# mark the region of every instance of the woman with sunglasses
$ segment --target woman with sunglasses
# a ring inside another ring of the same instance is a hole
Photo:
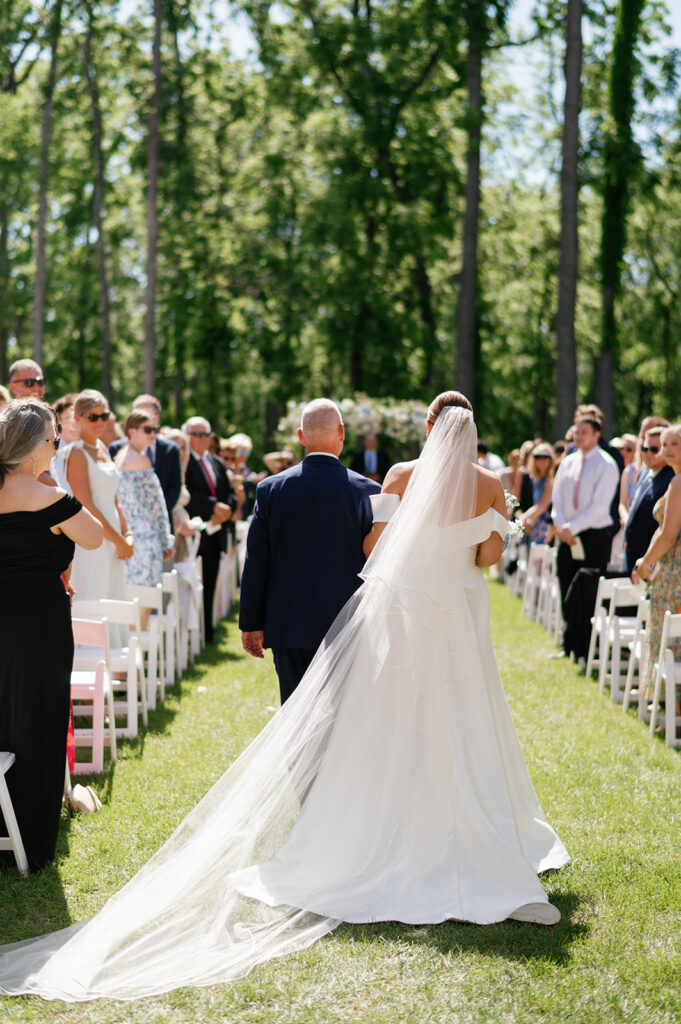
[[[74,404],[74,417],[80,428],[80,438],[71,445],[65,454],[67,461],[67,482],[72,493],[102,525],[105,542],[94,555],[77,547],[70,579],[78,600],[110,599],[125,600],[125,563],[134,554],[133,535],[117,496],[120,480],[119,474],[100,438],[110,414],[108,403],[99,391],[88,389],[78,394]],[[125,632],[123,627],[111,626],[112,644],[123,643]]]
[[[14,752],[16,759],[6,778],[31,871],[36,870],[54,860],[63,792],[73,646],[69,600],[60,577],[72,560],[75,543],[92,551],[102,543],[102,527],[78,501],[62,489],[44,484],[38,478],[47,471],[59,441],[52,410],[39,400],[16,400],[0,413],[0,660],[0,750]],[[13,855],[0,854],[0,864],[14,864]],[[0,835],[7,835],[0,813]]]
[[[659,525],[644,555],[636,560],[632,576],[633,583],[647,582],[650,599],[650,610],[647,630],[650,654],[644,686],[646,696],[651,698],[653,691],[655,663],[658,655],[665,611],[669,610],[674,614],[681,614],[681,423],[664,428],[657,437],[648,430],[643,448],[649,453],[658,454],[653,449],[658,449],[665,463],[670,466],[674,474],[664,492],[654,505],[653,516]],[[677,640],[672,643],[676,659],[681,658],[681,642]],[[681,714],[681,708],[677,704],[676,714]]]
[[[169,522],[166,505],[161,485],[146,451],[152,444],[158,431],[147,413],[139,409],[131,412],[126,419],[124,425],[127,442],[116,455],[115,464],[121,478],[118,496],[135,538],[135,550],[133,556],[126,564],[126,582],[133,585],[153,586],[160,582],[163,570],[163,562],[172,558],[174,541]]]

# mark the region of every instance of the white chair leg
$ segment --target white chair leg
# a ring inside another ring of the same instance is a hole
[[[8,838],[0,838],[0,849],[9,849],[13,851],[18,868],[22,875],[27,876],[29,872],[28,863],[20,831],[5,778],[5,773],[15,761],[14,754],[3,752],[0,756],[0,806],[8,832]]]

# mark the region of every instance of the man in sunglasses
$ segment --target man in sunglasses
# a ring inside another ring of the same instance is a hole
[[[180,451],[176,443],[158,435],[162,408],[158,399],[152,394],[140,394],[132,402],[132,410],[143,412],[148,415],[154,432],[149,434],[149,446],[146,452],[153,466],[160,483],[166,502],[170,524],[173,522],[172,511],[178,501],[182,484],[182,475]],[[124,438],[113,442],[109,447],[109,452],[113,459],[128,439]]]
[[[202,534],[198,551],[203,563],[204,607],[204,622],[207,643],[214,639],[213,606],[221,552],[225,550],[227,537],[226,523],[232,516],[237,506],[237,499],[223,462],[209,451],[211,427],[208,421],[196,415],[185,422],[182,429],[187,437],[191,453],[186,472],[185,483],[191,499],[186,507],[189,517],[198,516],[208,524]]]
[[[625,558],[624,571],[629,575],[632,571],[636,561],[644,556],[658,524],[653,516],[653,509],[657,501],[665,493],[674,474],[673,469],[664,460],[661,453],[661,437],[664,427],[656,424],[645,432],[641,450],[643,462],[648,472],[640,479],[630,507],[624,533],[624,552]]]
[[[44,399],[45,389],[45,379],[41,367],[34,361],[30,359],[21,359],[13,363],[10,368],[9,387],[14,398],[18,399],[29,398]]]

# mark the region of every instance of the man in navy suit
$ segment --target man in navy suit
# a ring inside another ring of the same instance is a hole
[[[214,638],[213,607],[221,553],[226,549],[227,531],[226,524],[237,508],[237,499],[223,461],[209,451],[211,432],[210,422],[196,415],[185,422],[182,428],[187,437],[191,452],[186,472],[185,483],[191,497],[186,509],[190,517],[198,516],[207,523],[207,528],[202,531],[198,554],[202,559],[204,598],[204,620],[206,641],[210,643]]]
[[[339,460],[344,440],[344,427],[338,407],[327,399],[316,399],[304,408],[298,438],[308,451],[303,462],[259,483],[256,493],[256,505],[247,540],[247,551],[241,583],[240,624],[244,649],[255,657],[263,657],[263,647],[272,648],[279,681],[282,703],[293,693],[335,617],[361,583],[359,576],[364,564],[362,544],[373,523],[370,495],[381,492],[378,484],[344,467]]]
[[[180,452],[178,447],[174,442],[157,435],[147,451],[161,486],[165,498],[171,529],[173,524],[172,511],[178,500],[182,484],[182,474]],[[144,394],[136,397],[132,404],[132,409],[148,413],[150,420],[157,430],[160,426],[161,404],[154,395]],[[112,443],[109,448],[112,459],[125,443],[125,438]]]
[[[629,510],[624,534],[625,572],[630,575],[637,560],[645,554],[658,524],[653,516],[653,509],[657,501],[665,493],[675,473],[661,456],[661,434],[664,428],[656,425],[645,433],[642,448],[643,461],[648,471],[637,487]]]

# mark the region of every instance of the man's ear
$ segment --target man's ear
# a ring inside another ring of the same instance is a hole
[[[297,431],[298,441],[299,439],[300,444],[306,447],[306,444],[303,433],[301,428],[298,428]]]

